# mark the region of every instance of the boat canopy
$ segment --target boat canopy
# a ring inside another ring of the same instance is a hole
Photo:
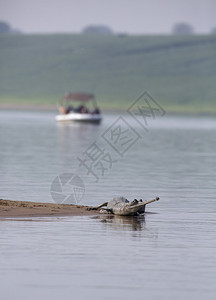
[[[83,93],[66,93],[62,99],[60,100],[65,101],[72,101],[70,100],[79,101],[86,102],[92,99],[94,99],[94,95],[93,94]]]

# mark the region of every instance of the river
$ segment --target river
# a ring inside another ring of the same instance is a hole
[[[180,117],[166,116],[151,120],[146,129],[127,115],[105,114],[103,122],[99,125],[87,124],[59,124],[54,121],[55,112],[11,111],[1,110],[0,115],[0,198],[6,199],[44,202],[73,203],[96,205],[109,200],[115,196],[122,195],[131,200],[135,198],[145,200],[160,196],[160,201],[150,204],[144,217],[134,218],[106,216],[94,217],[53,217],[0,219],[0,282],[2,299],[84,299],[191,299],[204,300],[216,299],[216,241],[215,237],[216,219],[215,189],[216,159],[216,119],[208,117]]]

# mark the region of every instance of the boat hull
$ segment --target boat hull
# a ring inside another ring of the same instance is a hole
[[[61,122],[71,122],[69,121],[75,122],[92,123],[100,123],[102,119],[102,116],[99,114],[84,114],[74,113],[71,113],[67,114],[62,114],[58,115],[55,117],[56,121]]]

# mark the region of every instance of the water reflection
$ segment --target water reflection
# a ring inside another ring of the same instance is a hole
[[[96,131],[97,131],[97,127],[91,124],[69,123],[61,124],[63,123],[58,123],[57,126],[59,135],[63,142],[68,141],[73,142],[77,139],[79,139],[84,140],[88,138],[88,136],[92,134]]]
[[[78,123],[74,122],[74,123],[56,123],[57,128],[59,155],[59,159],[63,170],[67,170],[67,168],[72,169],[71,164],[76,166],[77,160],[76,162],[76,157],[86,149],[91,143],[97,139],[100,131],[100,126],[93,124]]]
[[[117,230],[127,230],[129,229],[135,231],[141,231],[145,226],[145,217],[144,215],[136,217],[119,216],[115,215],[101,215],[94,218],[98,219],[102,223],[110,225]]]
[[[92,140],[97,139],[98,135],[100,131],[100,126],[99,126],[95,124],[79,123],[73,122],[75,123],[57,123],[58,132],[60,144],[63,149],[69,149],[67,148],[71,146],[69,145],[73,145],[73,148],[78,149],[80,145],[86,144],[90,142]]]

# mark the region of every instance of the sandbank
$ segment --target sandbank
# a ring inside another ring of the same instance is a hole
[[[0,218],[27,217],[31,217],[54,216],[84,216],[97,215],[99,212],[86,210],[89,206],[78,205],[72,204],[65,204],[43,203],[36,202],[20,201],[16,201],[0,199]]]

